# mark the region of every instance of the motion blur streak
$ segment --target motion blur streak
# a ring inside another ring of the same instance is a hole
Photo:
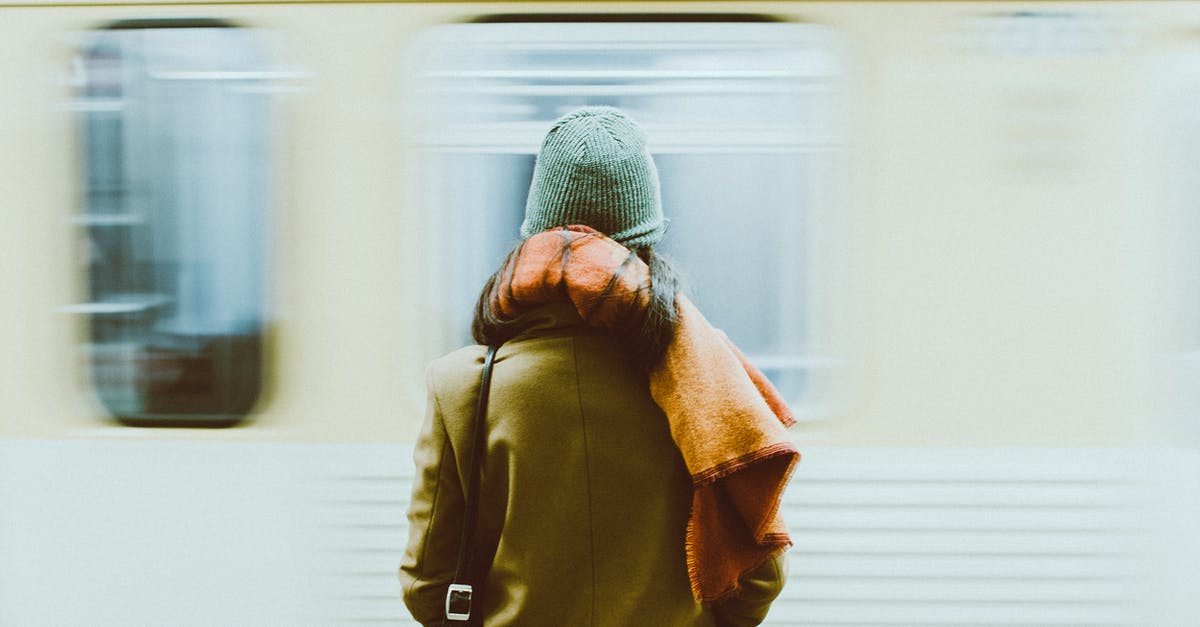
[[[391,3],[108,4],[95,0],[50,4],[18,1],[0,5],[0,219],[0,347],[0,626],[408,625],[394,573],[405,542],[413,441],[424,412],[424,364],[461,342],[479,285],[515,240],[538,141],[555,116],[586,103],[622,106],[644,124],[661,171],[665,212],[672,220],[664,245],[690,271],[694,298],[775,381],[803,421],[792,430],[805,455],[784,502],[795,540],[789,582],[767,624],[800,627],[1195,626],[1200,595],[1200,295],[1200,2],[1037,2]]]

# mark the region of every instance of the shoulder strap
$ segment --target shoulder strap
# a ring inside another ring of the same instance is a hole
[[[454,579],[447,592],[446,603],[446,620],[451,621],[466,621],[470,619],[473,591],[470,570],[473,553],[473,540],[477,515],[481,476],[482,459],[485,453],[487,408],[493,365],[499,345],[489,346],[485,356],[473,424],[470,466],[458,561]]]

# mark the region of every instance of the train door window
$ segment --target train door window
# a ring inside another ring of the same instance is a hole
[[[242,420],[257,399],[263,380],[263,334],[266,315],[266,252],[270,123],[266,93],[256,87],[269,65],[263,33],[213,20],[155,21],[125,22],[85,34],[75,61],[84,197],[75,221],[87,278],[87,301],[70,309],[89,318],[89,335],[84,347],[95,392],[106,409],[122,423],[147,426],[227,426]]]
[[[823,273],[821,212],[827,202],[831,155],[838,145],[835,101],[840,73],[833,34],[819,26],[763,20],[713,21],[613,21],[611,17],[601,21],[516,22],[507,20],[442,26],[429,30],[417,53],[417,135],[432,236],[440,253],[432,267],[446,327],[439,350],[466,343],[473,304],[484,281],[516,241],[536,153],[551,121],[581,105],[611,105],[627,110],[645,129],[660,173],[664,211],[671,223],[660,248],[677,260],[691,279],[690,293],[707,316],[732,337],[780,388],[801,415],[815,415],[814,386],[834,363],[820,331],[826,311],[827,275]]]

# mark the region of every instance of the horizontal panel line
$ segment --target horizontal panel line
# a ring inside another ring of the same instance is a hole
[[[318,551],[325,554],[354,555],[362,555],[367,554],[379,556],[388,555],[393,555],[398,556],[403,552],[403,547],[388,546],[384,548],[376,547],[341,548],[325,547],[319,548]]]
[[[1085,535],[1122,536],[1135,534],[1139,529],[1131,527],[1112,527],[1096,528],[1078,527],[1060,528],[1031,526],[1027,527],[1009,526],[998,528],[956,527],[932,527],[896,526],[897,527],[809,526],[790,524],[788,529],[794,532],[854,534],[858,533],[869,534],[907,533],[918,534],[964,533],[986,535],[990,534],[1015,535],[1020,534]]]
[[[317,501],[316,505],[327,506],[391,506],[403,508],[407,507],[408,503],[408,499],[399,499],[382,497],[378,499],[355,498],[357,499],[322,499]]]
[[[412,478],[412,475],[367,475],[365,476],[325,476],[320,478],[321,481],[328,482],[394,482],[407,480]]]
[[[332,616],[330,620],[335,621],[342,622],[365,623],[371,623],[371,625],[392,625],[396,625],[396,619],[344,619],[340,616]],[[416,622],[407,622],[406,625],[416,625]]]
[[[940,557],[971,558],[991,557],[1002,558],[1060,558],[1083,559],[1105,559],[1130,558],[1135,554],[1131,551],[1047,551],[1041,552],[1019,551],[1006,552],[996,551],[987,551],[973,552],[960,549],[940,551],[936,550],[924,551],[890,551],[884,550],[866,551],[823,550],[818,547],[793,548],[789,554],[800,556],[811,555],[853,557],[876,557],[893,558],[900,557],[917,558]]]
[[[509,52],[515,51],[536,52],[552,51],[557,52],[591,52],[595,54],[602,54],[618,51],[625,53],[634,52],[650,53],[663,52],[698,54],[708,54],[714,51],[762,53],[773,52],[809,52],[811,48],[799,48],[792,42],[767,41],[761,44],[743,40],[717,41],[707,38],[703,45],[688,41],[668,42],[571,41],[523,41],[515,40],[502,42],[451,40],[456,50],[469,53],[495,55],[496,51]],[[436,42],[442,46],[451,45],[447,42]]]
[[[149,74],[151,79],[166,81],[244,81],[305,79],[313,77],[313,73],[300,71],[284,71],[262,70],[238,71],[215,70],[207,71],[154,71]]]
[[[1066,606],[1070,607],[1091,606],[1117,607],[1128,605],[1134,601],[1134,597],[1126,598],[1092,599],[1023,599],[1016,598],[999,600],[995,599],[954,599],[932,596],[919,598],[871,598],[865,597],[843,598],[826,598],[814,597],[789,599],[793,603],[805,604],[810,603],[845,603],[879,605],[919,605],[933,603],[939,605],[972,606],[988,605],[1004,607],[1009,606]]]
[[[1073,575],[1051,576],[1040,574],[1032,576],[1016,575],[1003,575],[987,576],[971,575],[967,576],[951,574],[943,575],[871,575],[803,573],[797,574],[793,572],[788,574],[789,586],[791,581],[808,580],[816,581],[825,580],[848,580],[856,582],[872,582],[887,583],[899,581],[936,581],[973,582],[977,583],[1000,582],[1058,583],[1067,582],[1096,583],[1102,582],[1109,583],[1132,582],[1138,579],[1132,576],[1106,575]]]
[[[472,84],[457,87],[443,84],[421,90],[420,95],[428,99],[489,96],[506,97],[620,96],[641,97],[666,97],[688,95],[706,95],[724,98],[752,95],[786,95],[825,94],[831,91],[827,85],[793,85],[759,84],[740,86],[725,84],[710,85],[681,83],[640,85],[616,85],[572,83],[561,85],[503,85],[487,86]]]
[[[370,623],[373,625],[396,625],[396,620],[394,616],[392,619],[346,619],[346,617],[338,616],[326,616],[325,625],[335,625],[330,621],[361,623]],[[416,625],[416,622],[407,622],[406,625]]]
[[[884,503],[872,502],[865,499],[861,502],[834,502],[810,501],[795,497],[785,498],[783,508],[785,514],[792,509],[809,512],[813,509],[848,510],[860,511],[885,510],[993,510],[999,513],[1008,510],[1034,510],[1052,513],[1063,511],[1130,512],[1141,511],[1136,506],[1124,503],[1102,504],[1066,504],[1010,503],[957,503],[953,502],[925,503],[918,502],[912,503],[897,502],[893,503]]]
[[[878,486],[892,489],[910,486],[915,487],[940,486],[951,488],[968,487],[989,489],[1002,487],[1029,490],[1036,490],[1040,488],[1060,487],[1128,490],[1145,486],[1146,483],[1130,479],[1097,480],[1093,479],[1052,479],[1048,478],[1028,479],[994,478],[981,477],[975,478],[949,479],[942,477],[934,478],[882,476],[874,477],[860,475],[854,478],[840,477],[824,478],[820,477],[800,476],[793,478],[790,484],[795,490],[807,486],[840,486],[857,488]]]
[[[702,79],[792,79],[810,76],[794,69],[728,70],[647,70],[628,69],[602,70],[565,69],[525,70],[499,69],[495,70],[436,70],[425,72],[422,76],[437,79],[501,80],[524,79],[548,79],[555,81],[580,78],[595,79],[675,79],[679,80]]]
[[[316,527],[321,530],[353,529],[358,530],[389,530],[396,531],[409,528],[407,524],[395,523],[353,523],[347,524],[329,523],[319,524]]]
[[[955,627],[1075,627],[1079,625],[1080,621],[1071,621],[1050,623],[1042,622],[966,622],[956,619],[947,620],[932,620],[919,622],[906,622],[859,620],[846,621],[828,620],[823,620],[818,623],[803,622],[804,627],[841,627],[845,626],[864,627],[936,627],[940,626]],[[1088,620],[1087,627],[1132,627],[1138,623],[1122,621],[1114,622],[1100,622]]]
[[[376,601],[381,601],[398,604],[403,602],[399,588],[399,583],[397,580],[397,593],[393,595],[391,594],[319,594],[315,596],[319,598],[333,600]]]
[[[688,144],[657,144],[652,149],[653,155],[674,154],[709,154],[730,155],[737,154],[770,155],[779,154],[802,155],[813,155],[832,151],[841,145],[833,142],[820,143],[814,142],[802,145],[766,145],[749,143],[739,144],[714,144],[710,145]],[[537,154],[536,146],[528,143],[489,143],[457,144],[446,142],[413,140],[421,148],[435,150],[440,153],[453,154],[486,154],[527,155],[532,156]]]
[[[399,624],[420,627],[419,623],[412,622],[409,613],[404,610],[398,610],[391,608],[369,607],[360,610],[352,608],[339,611],[335,610],[328,611],[317,617],[320,622],[316,623],[304,623],[319,625],[323,627],[336,625],[350,622],[357,623],[385,623],[393,625]]]

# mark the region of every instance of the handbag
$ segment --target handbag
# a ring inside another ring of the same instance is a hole
[[[470,471],[456,573],[447,590],[445,601],[445,616],[447,624],[466,624],[472,617],[475,578],[471,569],[474,556],[473,545],[481,477],[481,462],[485,452],[487,404],[494,360],[500,344],[489,345],[484,360],[480,386],[474,420]]]

